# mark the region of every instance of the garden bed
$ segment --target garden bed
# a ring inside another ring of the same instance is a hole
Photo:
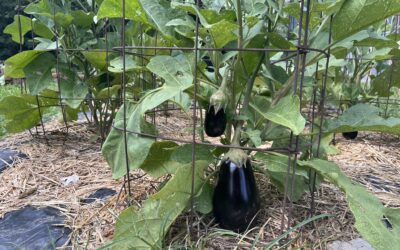
[[[36,207],[52,207],[57,209],[66,217],[65,226],[72,230],[69,243],[73,248],[83,247],[94,249],[112,240],[116,220],[119,213],[127,207],[126,194],[123,189],[123,180],[113,180],[111,171],[100,152],[101,142],[87,123],[70,124],[67,135],[64,126],[55,121],[45,125],[53,132],[47,133],[47,141],[42,136],[34,138],[27,132],[10,136],[0,142],[0,148],[11,148],[27,154],[28,159],[17,159],[14,164],[0,175],[0,216],[28,205]],[[397,137],[372,133],[361,133],[355,141],[348,141],[337,135],[337,146],[342,152],[338,155],[331,157],[352,179],[361,183],[378,196],[384,204],[394,207],[400,207],[400,189],[399,185],[400,159],[397,149],[400,143]],[[175,222],[166,238],[165,244],[176,247],[197,246],[201,245],[217,249],[251,247],[254,241],[256,246],[269,242],[280,234],[281,222],[282,196],[264,175],[256,174],[262,201],[262,208],[256,227],[239,236],[230,234],[217,228],[212,221],[212,216],[201,216],[199,226],[193,227],[188,238],[187,222],[193,219],[187,214],[182,216]],[[308,249],[326,249],[327,243],[337,240],[348,240],[360,237],[353,227],[354,219],[348,207],[342,192],[333,185],[324,182],[317,191],[315,203],[317,214],[329,213],[336,216],[315,221],[313,226],[309,225],[291,235],[297,239],[291,244]],[[167,117],[158,116],[156,122],[163,134],[169,137],[178,136],[175,132],[178,126],[180,130],[179,136],[189,140],[191,122],[184,119],[185,114],[176,112]],[[149,194],[154,193],[157,188],[159,181],[144,175],[142,171],[132,171],[131,176],[133,180],[131,185],[134,203],[140,204]],[[310,199],[307,195],[293,205],[292,221],[294,226],[307,218]],[[81,202],[101,188],[108,188],[116,191],[115,195],[90,203]],[[71,176],[78,176],[79,180],[69,179],[72,183],[66,186],[65,181]]]

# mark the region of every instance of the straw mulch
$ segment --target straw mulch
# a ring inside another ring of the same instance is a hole
[[[100,150],[100,141],[88,124],[71,124],[67,135],[62,125],[52,121],[47,129],[53,131],[47,134],[48,141],[42,138],[33,138],[28,132],[11,136],[0,142],[0,148],[9,148],[16,149],[28,155],[30,159],[20,159],[0,175],[0,217],[6,213],[27,205],[40,206],[51,206],[60,210],[66,217],[65,225],[72,229],[70,242],[73,249],[81,248],[96,249],[112,239],[117,216],[126,206],[126,194],[123,188],[123,180],[112,180],[111,171],[102,157]],[[341,154],[331,158],[353,179],[360,182],[379,197],[386,204],[392,206],[400,206],[399,186],[400,158],[396,149],[400,144],[397,137],[387,136],[380,138],[380,134],[362,133],[355,141],[348,141],[338,136],[337,147],[341,150]],[[256,174],[263,204],[255,227],[242,236],[224,235],[213,223],[212,216],[202,216],[188,232],[187,225],[191,219],[188,215],[180,216],[167,235],[166,246],[203,246],[215,249],[248,248],[256,240],[259,247],[280,235],[282,215],[282,196],[264,175]],[[344,194],[333,185],[325,183],[317,190],[316,203],[317,214],[329,213],[336,217],[322,219],[291,235],[295,240],[291,245],[304,247],[304,249],[326,249],[327,243],[336,240],[348,240],[360,237],[353,227],[354,219],[344,199]],[[131,176],[133,180],[131,184],[134,202],[140,203],[150,194],[155,192],[158,182],[146,176],[140,171],[134,171]],[[176,129],[180,129],[179,136],[191,140],[185,132],[190,131],[190,122],[182,122],[182,114],[175,114],[167,118],[157,118],[156,123],[166,136],[177,136]],[[294,225],[307,218],[310,199],[307,195],[293,205],[291,221]],[[105,201],[98,201],[91,204],[84,204],[79,201],[100,188],[110,188],[118,191],[116,195]],[[66,186],[62,182],[62,178],[78,175],[80,181]],[[285,215],[284,222],[288,219]]]

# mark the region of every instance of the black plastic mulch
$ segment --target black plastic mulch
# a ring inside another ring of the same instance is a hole
[[[100,188],[86,198],[81,201],[83,203],[87,204],[95,202],[97,200],[103,200],[110,196],[112,196],[116,194],[116,191],[112,189],[106,188]]]
[[[64,226],[64,216],[60,214],[59,210],[50,207],[38,208],[27,206],[18,210],[7,213],[2,220],[0,218],[0,250],[17,250],[24,249],[28,250],[45,249],[54,249],[63,246],[68,240],[71,230]]]
[[[10,149],[0,149],[0,173],[1,173],[12,164],[17,157],[22,158],[27,158],[27,155],[24,154]]]

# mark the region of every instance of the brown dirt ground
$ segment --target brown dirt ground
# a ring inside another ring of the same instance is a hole
[[[42,136],[33,137],[27,132],[11,136],[0,142],[0,148],[10,148],[18,150],[28,155],[30,159],[18,159],[5,171],[0,176],[0,218],[6,213],[27,205],[40,206],[51,206],[60,210],[67,218],[65,224],[72,229],[71,242],[74,249],[96,249],[112,239],[113,231],[118,214],[127,207],[126,196],[123,187],[123,180],[112,180],[111,171],[102,157],[100,150],[101,145],[92,128],[87,123],[71,124],[67,135],[62,125],[55,121],[47,125],[47,141]],[[337,135],[337,146],[342,154],[331,157],[350,177],[364,185],[381,199],[384,204],[394,207],[400,207],[400,156],[398,152],[400,141],[398,137],[373,133],[361,133],[355,141],[348,141]],[[211,215],[198,217],[189,237],[186,225],[192,219],[185,215],[181,216],[173,226],[168,234],[166,243],[176,247],[179,242],[182,248],[191,244],[198,248],[202,245],[208,248],[219,249],[247,249],[258,236],[257,246],[261,247],[280,234],[282,208],[282,196],[264,175],[256,174],[263,204],[255,227],[243,235],[231,236],[224,236],[213,223]],[[338,240],[347,240],[359,237],[353,226],[354,219],[344,199],[343,193],[337,187],[325,182],[317,191],[316,200],[316,211],[320,214],[325,213],[334,214],[335,217],[320,220],[292,234],[295,240],[291,247],[301,247],[305,249],[326,249],[327,242]],[[170,113],[166,116],[157,117],[156,122],[163,136],[190,140],[191,121],[186,114],[179,112]],[[133,200],[139,203],[156,190],[159,180],[154,180],[139,171],[131,173]],[[104,202],[98,201],[91,204],[83,204],[79,201],[100,188],[106,187],[116,190],[118,194]],[[293,223],[295,224],[307,218],[310,198],[306,196],[293,205]],[[74,174],[79,176],[79,182],[65,187],[60,179]]]

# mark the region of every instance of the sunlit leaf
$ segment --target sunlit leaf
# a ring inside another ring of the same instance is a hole
[[[50,53],[46,52],[46,53],[41,54],[34,60],[23,69],[27,78],[26,81],[30,94],[34,95],[38,94],[43,90],[55,83],[52,74],[52,69],[56,62],[56,58]]]
[[[25,74],[23,70],[25,67],[37,57],[41,54],[45,52],[44,51],[34,50],[29,50],[17,54],[9,58],[5,61],[5,75],[8,77],[17,78],[21,78],[25,77]]]
[[[390,1],[386,0],[374,0],[352,1],[344,1],[340,9],[336,14],[333,19],[332,26],[332,34],[334,40],[340,40],[357,32],[368,27],[373,24],[388,17],[400,12],[400,0],[394,0]]]
[[[274,106],[269,109],[268,112],[264,114],[265,118],[277,124],[290,128],[296,136],[304,130],[306,121],[304,117],[300,114],[300,101],[298,97],[290,95],[283,98]]]
[[[400,119],[391,117],[386,119],[380,116],[379,115],[379,108],[366,104],[358,104],[353,106],[347,110],[340,116],[336,119],[326,120],[324,127],[324,131],[329,132],[336,132],[367,131],[372,131],[388,133],[395,134],[400,134]]]
[[[181,167],[162,189],[155,194],[149,197],[139,209],[131,207],[121,213],[118,219],[113,243],[110,245],[117,249],[150,249],[161,248],[162,244],[162,240],[168,229],[174,221],[184,210],[189,204],[191,195],[192,185],[188,180],[192,178],[192,172],[191,163]],[[194,176],[195,176],[193,189],[195,195],[199,192],[204,182],[203,176],[204,170],[208,167],[208,163],[203,161],[197,161]]]
[[[12,40],[16,42],[17,43],[24,43],[24,35],[32,29],[31,23],[31,19],[25,16],[21,15],[15,15],[14,18],[14,22],[10,24],[5,28],[3,32],[6,34],[10,34],[12,36]],[[21,35],[21,40],[20,38]]]

